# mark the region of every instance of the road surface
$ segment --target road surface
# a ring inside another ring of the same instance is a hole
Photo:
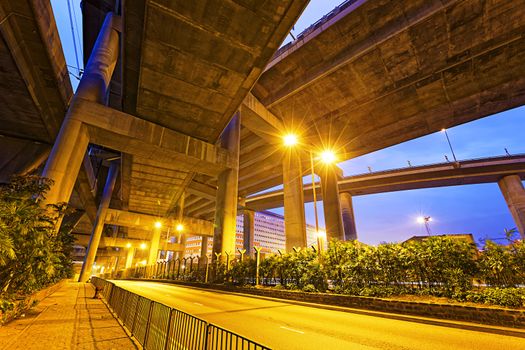
[[[525,338],[514,336],[442,326],[361,314],[344,311],[337,311],[290,303],[284,301],[197,289],[155,282],[129,281],[112,281],[117,285],[133,292],[178,309],[225,328],[275,349],[321,350],[328,349],[349,349],[354,350],[391,349],[444,350],[461,349],[488,350],[525,349]]]

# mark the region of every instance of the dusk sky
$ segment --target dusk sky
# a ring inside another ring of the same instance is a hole
[[[433,234],[454,233],[473,233],[476,238],[504,238],[503,230],[516,227],[497,184],[489,184],[447,187],[406,191],[354,197],[354,207],[359,241],[371,244],[403,240],[415,234],[425,234],[424,227],[416,222],[416,218],[421,215],[430,215],[433,220],[430,227]],[[449,129],[448,133],[458,160],[504,155],[506,147],[511,154],[525,153],[525,145],[523,141],[525,133],[525,106]],[[385,149],[362,156],[339,164],[346,176],[368,172],[368,165],[373,171],[406,167],[408,159],[414,165],[420,165],[443,162],[445,155],[452,159],[445,135],[438,132]],[[68,10],[68,0],[51,0],[53,7],[67,62],[72,73],[77,74],[75,67],[77,66]],[[295,26],[293,33],[296,35],[337,6],[342,1],[326,0],[312,0]],[[82,38],[80,0],[71,0],[77,18],[78,38]],[[314,224],[313,204],[306,204],[307,222]],[[72,84],[76,87],[78,81],[72,76]],[[324,224],[321,206],[320,215],[321,224]],[[82,56],[79,49],[78,58],[82,64]],[[282,214],[282,208],[274,211]],[[288,36],[285,42],[289,42],[292,38]]]

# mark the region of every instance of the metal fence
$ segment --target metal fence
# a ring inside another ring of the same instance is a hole
[[[239,335],[186,313],[138,295],[117,286],[113,283],[97,277],[92,277],[91,282],[96,287],[123,324],[144,348],[148,350],[173,350],[177,349],[200,350],[268,350],[271,349]]]

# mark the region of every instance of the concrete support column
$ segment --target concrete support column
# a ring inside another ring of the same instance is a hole
[[[353,240],[357,240],[357,234],[354,215],[353,208],[352,200],[352,196],[347,192],[339,193],[340,197],[340,201],[342,217],[344,232],[344,238],[346,241]]]
[[[498,184],[512,215],[522,239],[525,239],[525,190],[520,177],[517,175],[509,175],[511,176],[506,176],[498,181]]]
[[[127,269],[132,267],[133,259],[134,259],[135,249],[134,247],[129,247],[127,252],[125,264],[125,268]]]
[[[247,255],[252,256],[254,255],[254,242],[255,220],[255,211],[247,209],[244,209],[243,214],[243,249],[245,249]]]
[[[233,159],[235,160],[232,168],[226,170],[218,176],[218,183],[215,218],[215,225],[213,243],[213,253],[221,253],[221,259],[226,259],[225,252],[234,253],[236,248],[236,224],[238,193],[238,169],[240,136],[240,116],[237,112],[226,128],[221,136],[220,145],[230,151]],[[215,254],[213,254],[211,259],[215,259]]]
[[[79,280],[79,282],[86,282],[89,278],[91,276],[93,263],[94,263],[100,240],[103,230],[106,213],[110,203],[114,188],[118,172],[119,162],[115,161],[111,163],[103,193],[98,209],[96,218],[88,247]]]
[[[207,256],[208,252],[208,236],[202,236],[201,239],[201,249],[200,256],[202,256],[200,257]]]
[[[326,236],[328,241],[332,239],[344,240],[345,236],[343,226],[343,222],[341,212],[341,207],[338,184],[338,181],[340,169],[336,165],[330,164],[325,164],[321,169],[320,173],[322,194],[323,206],[325,220]]]
[[[54,204],[62,202],[68,202],[89,142],[87,127],[77,119],[77,113],[75,109],[76,100],[80,98],[105,104],[109,84],[118,56],[118,33],[116,29],[121,20],[109,13],[106,17],[78,87],[54,144],[43,172],[43,176],[53,180],[53,184],[47,194],[44,204]]]
[[[153,234],[150,242],[150,246],[148,258],[148,265],[151,265],[156,263],[158,259],[159,250],[161,234],[161,228],[159,228],[155,227],[153,230]]]
[[[301,159],[297,150],[290,148],[286,150],[283,162],[283,183],[284,205],[284,216],[286,244],[286,251],[290,251],[295,247],[307,247],[305,214],[304,209],[304,200]]]

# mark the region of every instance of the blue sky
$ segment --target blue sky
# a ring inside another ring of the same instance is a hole
[[[415,234],[425,234],[425,228],[416,222],[416,218],[421,215],[430,215],[433,219],[430,227],[433,234],[452,233],[472,233],[478,238],[502,238],[504,229],[516,227],[497,184],[488,184],[435,188],[354,197],[354,208],[359,240],[370,244],[403,240]],[[512,154],[525,153],[523,138],[525,127],[525,106],[508,111],[449,129],[448,133],[458,160],[500,155],[504,155],[504,147]],[[368,172],[368,165],[375,171],[407,166],[407,160],[411,161],[412,165],[421,165],[445,161],[444,154],[452,159],[444,133],[435,133],[347,161],[340,164],[345,175],[350,175]],[[77,67],[66,0],[51,0],[64,49],[67,63],[72,66]],[[341,0],[312,0],[295,26],[294,33],[296,35],[330,11],[339,4]],[[79,35],[81,39],[81,21],[80,0],[71,0],[77,19]],[[305,204],[307,222],[314,224],[313,204]],[[320,209],[320,221],[324,225],[324,218]],[[72,77],[72,83],[76,88],[77,80]],[[282,208],[274,210],[282,215]],[[76,74],[76,68],[69,68],[72,72]],[[292,39],[288,36],[285,43]],[[82,61],[81,52],[78,59]]]

